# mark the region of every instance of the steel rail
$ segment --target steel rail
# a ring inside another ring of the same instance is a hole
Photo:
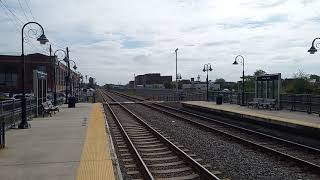
[[[203,179],[213,179],[217,180],[221,179],[219,178],[208,170],[203,166],[187,154],[174,144],[158,132],[148,124],[143,119],[139,117],[122,104],[118,102],[117,102],[119,106],[120,106],[133,117],[145,127],[155,136],[165,144],[173,151],[179,155],[186,163],[190,164],[192,168],[193,168],[198,172],[199,176]],[[113,99],[110,95],[106,94],[109,98]]]
[[[288,154],[268,147],[263,145],[258,144],[254,142],[235,135],[230,134],[202,123],[198,122],[195,121],[185,117],[180,116],[171,112],[167,111],[151,105],[140,102],[139,104],[169,115],[176,118],[186,121],[210,131],[214,131],[237,140],[239,140],[246,143],[247,144],[255,146],[263,150],[267,150],[274,153],[281,155],[283,157],[291,159],[297,162],[299,166],[305,165],[309,167],[315,172],[320,175],[320,165],[315,164],[311,162],[293,156]],[[251,130],[233,125],[223,122],[209,118],[203,116],[197,115],[198,117],[202,117],[205,119],[219,123],[243,130],[249,132],[254,133],[258,135],[277,140],[297,146],[301,148],[305,148],[313,151],[320,152],[320,150],[315,148],[304,145],[290,141],[275,137]],[[121,94],[117,92],[117,94],[121,96],[122,95],[129,98],[135,99],[137,98],[131,97],[127,95]],[[153,103],[154,105],[158,105],[158,103]],[[193,114],[192,112],[190,115]]]
[[[150,180],[154,180],[154,178],[151,173],[149,169],[145,163],[135,147],[130,138],[124,129],[122,125],[107,101],[105,101],[105,104],[110,111],[112,116],[115,120],[116,123],[120,130],[120,132],[124,138],[125,141],[127,142],[128,146],[132,153],[135,158],[136,158],[139,169],[145,179]],[[105,96],[108,95],[101,91],[100,92],[104,100],[106,100]],[[115,100],[112,98],[111,98],[111,99]]]
[[[235,135],[230,134],[215,128],[209,126],[205,124],[198,122],[192,120],[175,114],[168,111],[163,110],[153,106],[147,104],[139,103],[145,106],[158,111],[172,116],[176,118],[181,119],[196,125],[203,128],[207,129],[211,131],[214,131],[232,138],[236,140],[239,140],[248,144],[251,145],[255,146],[263,150],[267,150],[274,153],[278,154],[286,158],[289,158],[299,163],[298,164],[298,165],[302,165],[303,164],[311,168],[317,173],[319,174],[320,172],[320,166],[311,162],[295,157],[286,153],[281,152],[277,150],[273,149],[263,145],[258,144],[254,142]]]
[[[257,135],[267,138],[273,139],[279,141],[292,145],[299,146],[297,147],[303,148],[320,153],[320,149],[315,148],[310,146],[305,145],[291,141],[287,140],[277,137],[263,133],[249,129],[239,126],[235,125],[225,122],[210,118],[197,114],[182,110],[167,106],[162,104],[156,103],[151,103],[157,106],[172,110],[178,112],[190,115],[204,120],[208,122],[212,122],[216,123],[240,130],[251,133]]]

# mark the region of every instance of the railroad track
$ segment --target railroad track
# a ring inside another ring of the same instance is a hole
[[[309,171],[312,171],[313,173],[320,174],[320,151],[319,149],[308,146],[266,134],[238,126],[200,115],[186,111],[181,110],[174,108],[158,103],[154,103],[150,104],[142,103],[142,99],[133,97],[124,94],[116,93],[119,96],[140,102],[139,104],[181,120],[185,121],[192,124],[204,129],[221,134],[225,136],[230,137],[238,142],[244,143],[259,149],[263,151],[270,152],[278,155],[289,160],[295,161],[297,165],[303,168],[307,167]]]
[[[173,143],[167,138],[149,125],[141,118],[137,116],[127,108],[104,92],[100,91],[99,93],[101,94],[104,100],[112,100],[115,102],[112,106],[106,101],[104,110],[112,115],[112,120],[109,119],[110,126],[112,130],[122,160],[127,171],[127,174],[134,179],[166,179],[170,180],[181,179],[216,179],[225,178],[221,172],[217,171],[212,172],[207,169],[211,165],[201,165],[202,159],[195,159],[193,154],[187,155],[187,149],[181,150],[185,147],[179,147]]]

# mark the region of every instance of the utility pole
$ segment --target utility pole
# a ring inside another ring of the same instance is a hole
[[[137,88],[136,87],[135,76],[135,75],[134,73],[134,85],[133,89]]]
[[[178,95],[178,75],[177,68],[178,68],[177,65],[178,67],[177,62],[177,55],[178,47],[175,51],[176,57],[176,95]]]

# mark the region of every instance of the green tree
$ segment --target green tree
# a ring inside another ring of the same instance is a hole
[[[95,82],[94,78],[90,77],[89,78],[88,88],[95,88]]]
[[[225,79],[221,78],[217,78],[219,79],[216,79],[214,83],[217,84],[221,85],[220,86],[220,89],[228,88],[225,86],[226,82]]]
[[[253,76],[257,77],[255,76],[261,76],[266,74],[266,72],[264,70],[260,69],[259,69],[255,71],[253,75]]]
[[[224,84],[226,82],[225,79],[221,78],[219,78],[215,80],[215,83],[220,84]]]
[[[285,90],[289,93],[300,94],[309,94],[313,93],[314,89],[314,86],[309,82],[310,76],[304,72],[302,71],[300,71],[294,74],[294,80],[291,81],[287,86],[287,90]]]
[[[173,87],[173,86],[172,82],[165,82],[164,85],[165,88],[168,89],[172,89]]]
[[[316,79],[316,81],[319,81],[320,80],[320,76],[313,74],[311,74],[310,77],[310,79]]]

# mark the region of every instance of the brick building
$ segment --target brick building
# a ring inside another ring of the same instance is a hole
[[[162,85],[166,83],[167,82],[172,82],[172,76],[161,76],[160,73],[148,73],[150,74],[139,75],[135,77],[135,84],[136,86],[151,87],[150,85]]]
[[[0,92],[5,93],[21,93],[22,89],[22,60],[21,56],[4,55],[0,55]],[[54,56],[48,56],[41,54],[38,53],[34,54],[30,54],[25,56],[25,87],[26,93],[33,93],[33,71],[36,70],[43,72],[47,74],[47,88],[48,92],[52,92],[54,88],[54,77],[53,79],[54,71]],[[59,66],[57,66],[56,77],[56,86],[57,92],[65,91],[65,78],[67,74],[67,67],[63,63],[59,63]],[[79,86],[80,80],[80,76],[78,72],[71,71],[71,81],[74,88]]]

